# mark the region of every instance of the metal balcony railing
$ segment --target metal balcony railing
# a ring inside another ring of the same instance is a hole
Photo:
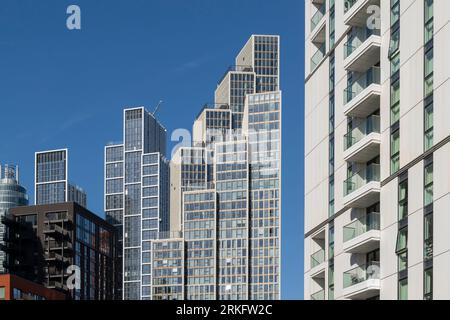
[[[380,182],[380,164],[371,164],[362,170],[354,174],[344,182],[344,196],[347,196],[364,186],[371,182]]]
[[[380,280],[380,262],[371,262],[371,263],[360,266],[357,267],[348,271],[343,274],[343,284],[344,288],[348,288],[368,280]]]
[[[354,239],[370,231],[375,230],[380,230],[380,213],[373,212],[366,215],[363,220],[357,220],[351,223],[344,227],[343,233],[344,243]]]
[[[358,126],[349,132],[344,136],[344,152],[350,148],[359,142],[368,135],[372,133],[380,133],[380,116],[374,115],[369,117]]]

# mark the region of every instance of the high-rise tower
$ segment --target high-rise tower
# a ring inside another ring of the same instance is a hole
[[[9,209],[19,206],[24,206],[28,205],[28,198],[26,189],[19,184],[19,170],[18,166],[6,165],[0,165],[0,274],[6,272],[3,263],[6,258],[6,253],[2,249],[7,231],[5,226],[2,221],[8,213]]]
[[[128,300],[151,299],[151,292],[152,240],[158,239],[160,234],[169,231],[170,222],[169,209],[169,165],[166,159],[166,129],[144,107],[124,109],[124,120],[123,143],[107,146],[105,150],[105,209],[107,220],[117,228],[119,233],[119,248],[121,258],[123,285],[123,299]]]
[[[450,170],[450,128],[447,124],[450,70],[446,57],[450,51],[447,39],[450,35],[450,2],[445,0],[389,0],[313,0],[305,2],[306,21],[305,104],[305,299],[330,299],[348,300],[371,299],[393,300],[450,299],[447,271],[450,267],[449,223],[448,214]]]

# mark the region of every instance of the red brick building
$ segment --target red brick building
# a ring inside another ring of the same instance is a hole
[[[43,286],[13,275],[7,274],[3,275],[0,275],[0,300],[65,300],[66,298],[65,294],[55,290],[49,289]]]

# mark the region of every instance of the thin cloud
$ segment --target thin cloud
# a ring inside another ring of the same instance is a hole
[[[205,56],[204,58],[196,59],[186,62],[181,65],[177,67],[176,67],[174,71],[179,72],[184,72],[193,70],[198,68],[202,66],[208,59]]]

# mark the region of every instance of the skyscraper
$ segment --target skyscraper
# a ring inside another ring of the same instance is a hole
[[[423,0],[411,1],[395,0],[319,1],[305,1],[306,22],[305,174],[305,298],[318,300],[329,299],[380,299],[393,300],[450,299],[447,271],[450,267],[448,206],[449,196],[450,130],[447,124],[450,69],[446,61],[449,51],[449,39],[450,2],[445,0]]]
[[[271,35],[252,35],[235,59],[235,65],[230,67],[221,80],[215,92],[215,102],[218,107],[225,103],[230,107],[233,116],[232,123],[232,128],[236,130],[241,129],[244,110],[245,99],[247,94],[270,92],[274,92],[280,90],[280,37]]]
[[[35,205],[54,204],[68,202],[76,202],[85,207],[87,206],[87,197],[85,192],[79,187],[69,182],[68,157],[68,149],[60,149],[62,150],[57,150],[38,152],[35,155]]]
[[[121,258],[121,276],[123,284],[123,299],[128,300],[151,299],[151,271],[152,241],[159,238],[160,233],[168,232],[170,223],[169,208],[169,164],[166,158],[166,129],[144,107],[124,109],[124,120],[123,143],[107,146],[105,150],[105,209],[107,220],[119,230],[119,249],[122,253]]]
[[[279,36],[252,36],[239,57],[249,65],[243,68],[237,67],[229,70],[216,91],[215,104],[204,106],[194,121],[191,145],[182,147],[175,151],[170,162],[170,219],[168,215],[167,193],[160,194],[159,208],[155,193],[149,194],[154,198],[146,199],[147,185],[146,166],[156,162],[160,151],[160,168],[148,171],[154,177],[147,181],[161,191],[168,190],[169,182],[161,178],[167,171],[165,151],[143,149],[148,129],[141,117],[154,117],[142,109],[125,109],[125,141],[135,141],[128,152],[121,143],[106,147],[106,177],[105,208],[110,220],[120,228],[123,224],[124,257],[124,299],[268,300],[280,298],[281,232],[281,95],[279,89]],[[145,152],[154,152],[155,159],[148,164]],[[156,142],[166,136],[152,134],[149,138]],[[163,222],[169,221],[170,228]]]
[[[18,166],[4,165],[0,165],[0,274],[6,271],[3,264],[5,262],[7,253],[3,250],[5,247],[4,239],[7,235],[6,227],[3,223],[4,218],[8,213],[9,209],[19,206],[24,206],[28,205],[28,198],[26,189],[19,184],[19,171]]]

